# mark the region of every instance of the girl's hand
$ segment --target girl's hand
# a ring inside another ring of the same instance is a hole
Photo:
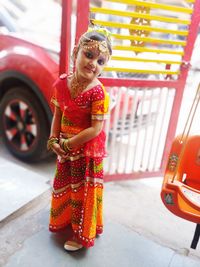
[[[60,137],[59,142],[60,147],[63,147],[63,144],[65,140],[65,138],[61,138]],[[65,152],[66,152],[66,151],[65,150]]]
[[[61,148],[59,144],[56,143],[52,145],[52,149],[54,153],[55,153],[59,156],[63,158],[65,158],[67,156],[65,151]]]

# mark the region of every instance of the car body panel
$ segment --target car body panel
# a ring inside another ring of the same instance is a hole
[[[53,83],[58,75],[58,65],[48,54],[43,48],[27,41],[23,40],[11,35],[0,35],[0,76],[5,78],[5,73],[11,72],[9,73],[15,72],[21,74],[18,76],[20,79],[20,75],[22,75],[34,82],[34,83],[39,89],[49,104],[52,93],[52,87]],[[2,83],[3,78],[1,78]]]

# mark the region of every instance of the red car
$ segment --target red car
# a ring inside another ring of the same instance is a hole
[[[46,149],[46,141],[48,137],[50,129],[50,125],[52,114],[49,104],[51,93],[52,85],[58,75],[58,65],[52,57],[52,56],[56,57],[56,52],[19,38],[9,35],[0,34],[0,120],[1,134],[9,150],[17,157],[25,161],[35,161],[47,157],[48,153]]]

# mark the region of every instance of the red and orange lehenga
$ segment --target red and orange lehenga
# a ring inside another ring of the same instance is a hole
[[[69,151],[68,158],[64,161],[58,157],[57,162],[56,171],[53,186],[52,198],[49,229],[54,232],[64,229],[67,225],[71,224],[74,234],[81,244],[86,247],[93,246],[96,235],[103,233],[102,208],[103,184],[103,158],[105,155],[105,133],[102,131],[98,136],[76,149]],[[87,91],[80,93],[76,98],[72,99],[67,84],[66,76],[61,76],[55,84],[55,93],[52,102],[62,110],[61,132],[68,137],[78,134],[81,131],[91,126],[91,120],[104,120],[108,114],[109,97],[102,85],[98,85]]]

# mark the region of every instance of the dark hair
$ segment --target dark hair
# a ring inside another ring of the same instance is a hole
[[[99,41],[106,41],[110,55],[112,55],[112,51],[111,42],[109,38],[103,34],[100,33],[94,30],[95,31],[86,32],[85,35],[84,33],[80,39],[79,44],[81,40],[82,41],[85,43],[89,42],[89,39]]]

